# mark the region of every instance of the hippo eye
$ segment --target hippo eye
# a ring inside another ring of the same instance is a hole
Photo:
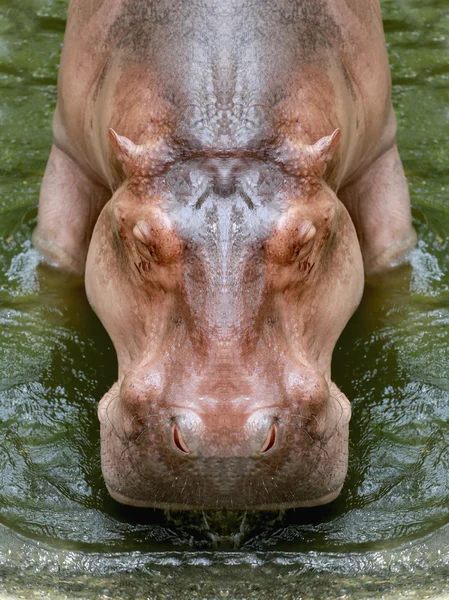
[[[133,229],[133,233],[137,240],[144,244],[149,244],[151,240],[151,229],[149,225],[144,221],[138,221]]]
[[[299,225],[297,230],[298,240],[292,255],[292,261],[300,260],[304,258],[309,255],[314,245],[315,238],[316,234],[316,229],[314,225],[310,220],[306,220]]]
[[[311,220],[302,220],[289,224],[281,225],[273,237],[270,239],[265,247],[269,258],[278,264],[289,265],[308,256],[312,250],[316,239],[316,229]]]
[[[151,260],[164,266],[177,262],[182,256],[184,248],[184,243],[164,220],[160,218],[154,222],[150,222],[142,220],[137,222],[133,229],[133,233],[135,240],[135,245],[137,250],[141,257],[148,261]]]
[[[144,221],[140,221],[133,227],[133,234],[136,239],[136,246],[139,253],[144,259],[148,260],[152,260],[158,262],[159,258],[155,250],[153,241],[152,240],[152,233],[150,225]]]
[[[316,229],[313,223],[308,220],[304,220],[298,227],[297,231],[300,243],[303,245],[305,245],[311,241],[312,241],[316,234]]]

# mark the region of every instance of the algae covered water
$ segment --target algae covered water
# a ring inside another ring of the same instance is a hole
[[[318,509],[290,511],[285,514],[188,516],[120,507],[109,498],[101,476],[96,403],[115,379],[117,365],[111,343],[87,303],[81,282],[42,266],[29,240],[36,220],[39,187],[51,143],[51,119],[56,99],[57,68],[65,24],[65,0],[0,0],[0,593],[36,597],[123,598],[249,598],[422,597],[449,590],[449,7],[445,0],[384,0],[382,4],[394,84],[394,99],[399,125],[399,145],[409,182],[419,243],[411,255],[410,264],[367,286],[362,304],[347,327],[334,353],[333,376],[352,402],[349,475],[343,493],[335,503]]]

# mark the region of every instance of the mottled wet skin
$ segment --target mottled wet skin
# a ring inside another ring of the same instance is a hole
[[[0,239],[0,472],[0,590],[24,589],[80,597],[272,598],[277,597],[374,597],[414,590],[412,597],[421,597],[433,587],[433,593],[446,589],[449,533],[449,374],[449,184],[446,171],[449,160],[448,121],[449,10],[444,2],[382,2],[393,73],[395,105],[399,123],[399,144],[410,185],[419,244],[412,257],[412,267],[401,269],[366,290],[364,300],[344,333],[334,354],[333,377],[352,402],[349,475],[342,496],[329,507],[261,517],[216,515],[205,521],[201,515],[186,517],[119,507],[108,496],[101,477],[96,402],[115,379],[115,354],[105,333],[87,304],[81,284],[37,265],[37,258],[28,241],[35,223],[38,189],[51,141],[50,122],[56,95],[56,71],[64,27],[65,3],[48,0],[16,2],[7,0],[0,11],[0,116],[1,120]]]

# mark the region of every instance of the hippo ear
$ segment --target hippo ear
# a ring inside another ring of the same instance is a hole
[[[325,172],[328,164],[332,159],[338,146],[341,135],[341,131],[338,127],[331,135],[321,138],[314,144],[304,146],[295,143],[290,140],[286,140],[279,149],[277,161],[282,164],[285,170],[291,175],[299,177],[314,179],[321,179]]]
[[[140,155],[141,153],[139,147],[126,137],[118,134],[111,128],[109,130],[109,138],[116,157],[122,165],[124,171],[127,176],[131,176],[135,172],[136,168],[140,161]]]
[[[331,135],[323,137],[314,144],[308,147],[308,152],[312,168],[315,173],[321,177],[324,173],[328,164],[332,159],[335,153],[339,143],[341,135],[341,131],[338,127]]]
[[[172,163],[173,159],[171,151],[163,139],[156,140],[152,142],[136,145],[129,139],[116,133],[111,127],[109,130],[109,138],[116,157],[121,164],[125,175],[130,179],[134,177],[139,178],[145,178],[160,174]]]

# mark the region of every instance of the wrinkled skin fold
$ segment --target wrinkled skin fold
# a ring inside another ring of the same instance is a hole
[[[102,467],[108,490],[117,501],[130,505],[178,509],[272,509],[319,505],[332,501],[341,491],[347,470],[350,403],[331,379],[331,356],[337,340],[362,297],[364,276],[390,268],[402,260],[414,241],[407,186],[395,142],[396,126],[391,104],[391,83],[378,0],[305,0],[270,2],[107,0],[94,5],[86,0],[72,0],[61,61],[53,145],[43,183],[34,241],[53,265],[84,275],[88,299],[114,342],[119,364],[118,380],[99,403]]]

